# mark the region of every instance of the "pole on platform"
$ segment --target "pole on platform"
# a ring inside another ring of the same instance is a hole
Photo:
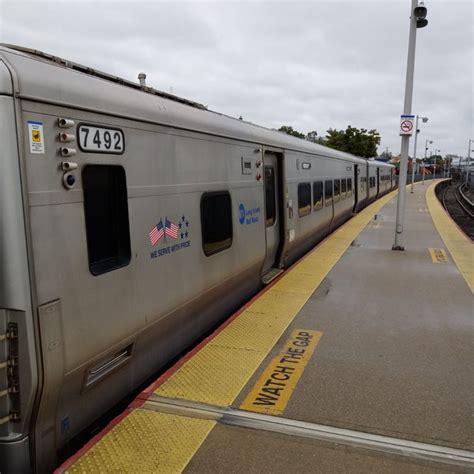
[[[465,185],[467,188],[468,184],[469,172],[470,162],[471,144],[471,142],[474,142],[474,139],[469,139],[468,154],[467,159],[466,176]]]
[[[415,169],[416,167],[417,143],[417,137],[419,132],[418,127],[419,118],[420,118],[417,114],[416,116],[416,124],[415,131],[414,148],[412,166],[412,170],[411,189],[411,193],[414,193]],[[426,123],[429,119],[426,117],[421,117],[423,123]],[[425,155],[426,153],[426,143],[425,145]]]
[[[427,154],[428,147],[428,143],[432,144],[434,142],[427,139],[425,141],[425,149],[423,163],[423,172],[422,183],[424,186],[425,176],[425,170]]]
[[[412,0],[411,5],[411,9],[408,52],[405,91],[403,115],[411,115],[413,89],[416,41],[417,27],[424,27],[429,22],[425,19],[427,11],[422,1],[419,6],[417,0]],[[399,181],[399,188],[397,204],[396,223],[394,244],[392,246],[392,250],[404,250],[404,222],[405,202],[407,175],[409,145],[410,135],[402,135],[401,140],[401,151]]]
[[[420,116],[416,115],[415,129],[414,148],[413,156],[412,161],[412,167],[411,188],[411,193],[414,193],[414,182],[415,176],[416,156],[417,141],[418,131],[418,123],[419,117]]]

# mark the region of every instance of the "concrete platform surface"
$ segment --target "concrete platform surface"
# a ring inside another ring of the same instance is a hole
[[[469,469],[442,465],[430,462],[377,453],[367,450],[355,449],[350,447],[278,434],[269,433],[243,428],[218,425],[210,434],[205,442],[187,466],[185,473],[263,473],[286,474],[290,472],[323,473],[345,473],[362,474],[373,473],[396,474],[441,474],[459,472],[473,472]]]
[[[445,264],[433,263],[428,248],[445,248],[427,210],[423,189],[418,185],[416,194],[408,194],[406,221],[407,243],[405,252],[392,252],[396,199],[389,202],[370,223],[339,261],[300,312],[233,405],[237,409],[266,365],[280,350],[290,332],[296,328],[321,331],[323,335],[283,414],[287,418],[307,421],[464,449],[474,449],[474,365],[474,322],[472,294],[452,260]]]

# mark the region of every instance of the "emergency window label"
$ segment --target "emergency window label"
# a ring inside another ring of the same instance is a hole
[[[44,140],[43,123],[34,121],[28,121],[28,132],[29,136],[30,152],[33,154],[44,154]]]

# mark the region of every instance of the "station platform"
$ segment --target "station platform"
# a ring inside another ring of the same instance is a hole
[[[388,194],[352,218],[265,289],[148,388],[126,410],[55,472],[207,472],[302,472],[419,473],[474,472],[474,319],[473,315],[474,265],[473,245],[448,216],[435,197],[434,184],[416,185],[414,194],[407,193],[405,224],[406,236],[405,252],[392,251],[396,206],[396,192]]]

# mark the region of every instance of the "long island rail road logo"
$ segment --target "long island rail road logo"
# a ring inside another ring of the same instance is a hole
[[[295,329],[285,343],[282,349],[266,368],[241,405],[240,409],[273,415],[282,415],[291,396],[322,335],[322,332],[309,330]]]
[[[245,203],[239,203],[239,223],[248,225],[250,224],[254,224],[259,222],[260,211],[260,207],[254,207],[246,208]]]
[[[150,258],[153,259],[161,257],[166,255],[171,254],[191,246],[191,242],[189,236],[189,230],[190,226],[189,219],[183,214],[176,222],[167,217],[159,219],[158,223],[151,228],[148,234],[149,241],[152,247],[160,247],[150,252]]]

